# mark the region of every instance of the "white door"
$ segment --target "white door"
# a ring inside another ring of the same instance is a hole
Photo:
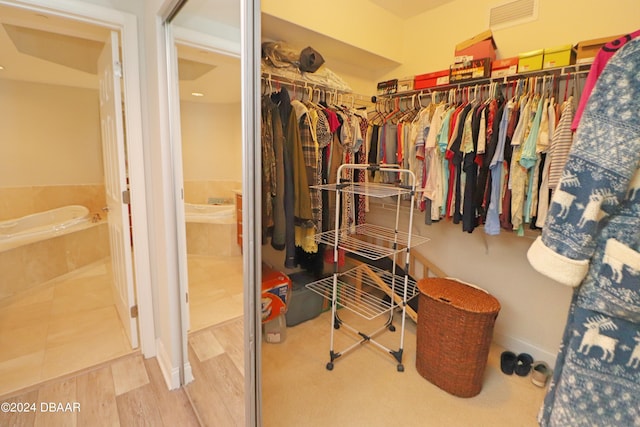
[[[138,348],[137,313],[135,302],[129,212],[129,204],[122,105],[120,80],[122,72],[119,57],[118,32],[111,32],[110,38],[105,42],[105,46],[99,58],[98,67],[100,86],[100,112],[106,199],[111,256],[114,284],[114,297],[119,316],[133,348]]]

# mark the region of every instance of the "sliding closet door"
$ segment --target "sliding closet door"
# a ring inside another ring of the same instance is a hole
[[[258,314],[260,303],[260,293],[256,284],[261,283],[261,246],[260,242],[261,230],[260,200],[261,178],[260,173],[253,173],[261,170],[260,127],[260,79],[261,13],[260,0],[243,0],[241,12],[242,38],[242,50],[241,55],[242,79],[243,177],[243,228],[245,328],[245,370],[246,426],[262,425],[261,396],[261,318]]]

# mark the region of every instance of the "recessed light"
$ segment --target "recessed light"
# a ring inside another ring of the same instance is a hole
[[[3,65],[2,67],[0,64],[0,70],[4,70],[5,69]]]
[[[203,93],[197,92],[192,92],[191,95],[197,97],[203,97],[204,95]]]

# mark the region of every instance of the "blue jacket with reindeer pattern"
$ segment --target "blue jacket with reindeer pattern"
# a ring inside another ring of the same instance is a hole
[[[564,284],[576,287],[554,373],[538,420],[541,426],[640,426],[640,104],[640,38],[628,42],[612,57],[599,78],[587,104],[560,182],[554,193],[545,229],[528,251],[529,261],[536,270]]]

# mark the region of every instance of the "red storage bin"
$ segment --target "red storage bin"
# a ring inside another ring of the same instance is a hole
[[[262,311],[262,323],[268,322],[287,312],[288,303],[292,290],[292,283],[289,277],[285,274],[271,268],[263,262],[262,267],[262,301],[261,305]]]
[[[414,85],[414,90],[430,88],[438,86],[445,85],[449,84],[449,70],[447,69],[415,76]]]

